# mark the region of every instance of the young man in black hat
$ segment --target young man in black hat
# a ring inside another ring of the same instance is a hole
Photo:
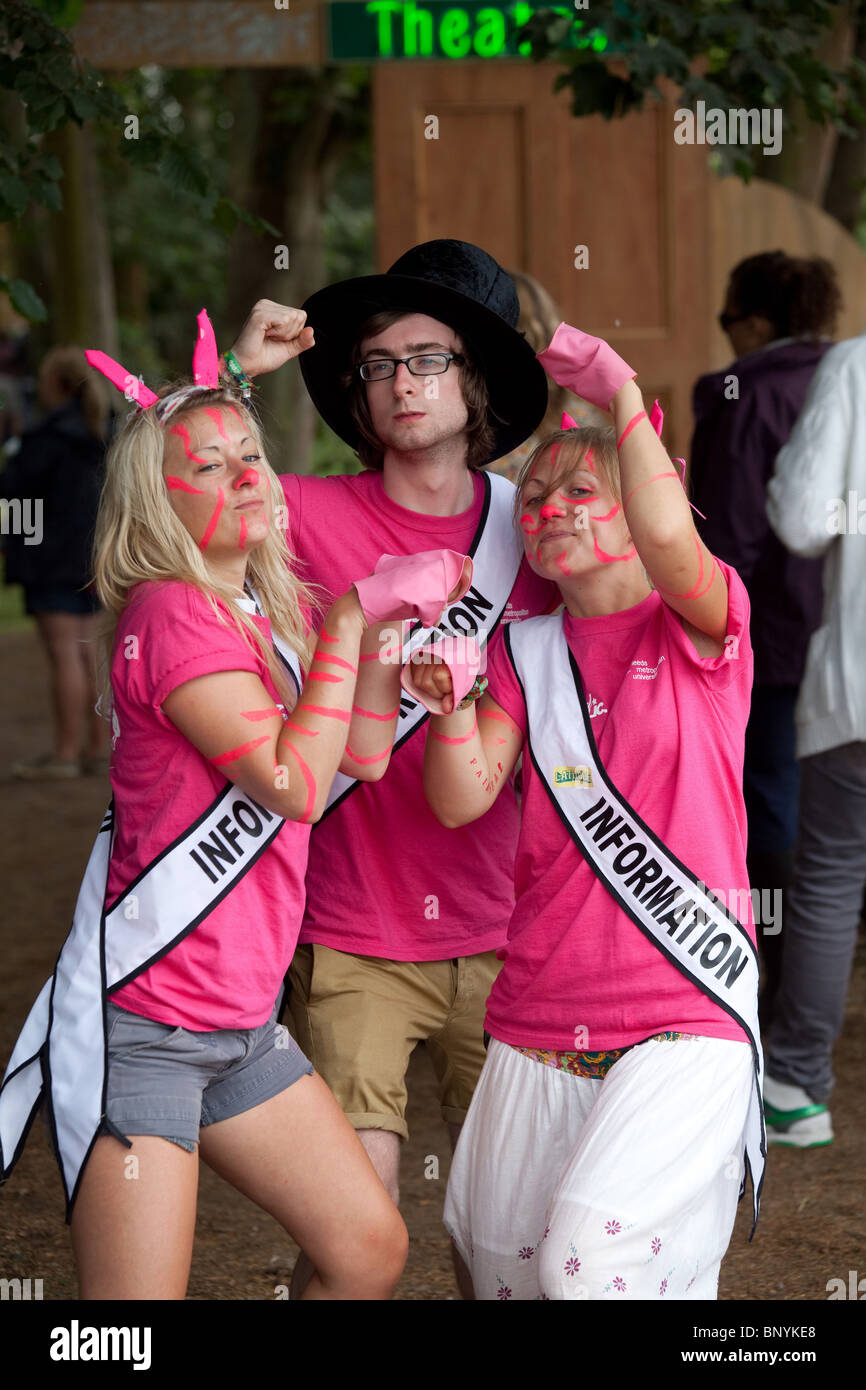
[[[345,575],[368,572],[380,557],[446,547],[473,556],[473,584],[466,596],[445,611],[440,628],[489,640],[501,623],[555,608],[557,591],[528,570],[513,519],[514,486],[479,470],[528,438],[543,417],[547,400],[546,373],[517,329],[518,301],[513,282],[489,255],[468,243],[443,239],[414,247],[383,275],[343,282],[314,294],[298,312],[263,300],[253,310],[233,350],[243,369],[254,376],[298,354],[305,381],[322,418],[356,450],[367,471],[354,477],[282,477],[287,504],[289,548],[301,560],[303,577],[337,593]],[[392,760],[384,780],[363,785],[338,774],[328,808],[311,837],[306,918],[290,974],[292,1030],[352,1121],[391,1196],[398,1201],[399,1140],[407,1138],[405,1074],[414,1045],[425,1040],[438,1079],[442,1114],[454,1145],[484,1061],[483,1016],[513,905],[513,864],[519,820],[515,794],[510,787],[481,821],[460,830],[445,830],[429,811],[422,789],[424,708],[404,696]],[[468,1277],[457,1275],[464,1295],[472,1297]]]

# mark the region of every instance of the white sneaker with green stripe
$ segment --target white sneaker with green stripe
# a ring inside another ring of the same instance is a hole
[[[823,1146],[832,1142],[834,1137],[829,1109],[824,1105],[815,1103],[803,1088],[780,1082],[765,1074],[764,1083],[764,1107],[768,1144],[803,1148]]]

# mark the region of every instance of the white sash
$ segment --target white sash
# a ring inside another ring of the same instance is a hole
[[[579,852],[624,912],[673,965],[742,1027],[753,1050],[754,1082],[746,1124],[745,1167],[752,1180],[755,1222],[757,1218],[766,1156],[762,1093],[763,1062],[757,1013],[758,963],[756,950],[744,927],[692,872],[666,848],[612,784],[598,757],[579,669],[568,646],[561,614],[510,625],[505,634],[506,647],[524,693],[527,708],[528,750],[536,772]]]
[[[499,474],[483,474],[485,494],[481,517],[469,551],[474,563],[472,586],[460,601],[451,605],[436,628],[424,628],[417,622],[412,624],[405,639],[400,660],[403,665],[414,652],[442,633],[475,637],[483,648],[498,624],[516,580],[523,554],[522,540],[513,523],[514,485]],[[398,724],[394,742],[395,753],[430,717],[426,709],[405,692],[401,692]],[[334,811],[360,783],[357,779],[338,772],[331,786],[322,819]]]
[[[61,950],[53,976],[46,982],[21,1031],[0,1088],[0,1180],[6,1181],[18,1157],[45,1091],[66,1196],[68,1220],[89,1151],[106,1126],[104,1111],[107,1079],[106,994],[137,977],[186,937],[240,881],[276,837],[285,821],[229,783],[200,817],[150,863],[109,907],[106,898],[114,825],[113,806],[109,808],[100,826],[78,897],[71,930]],[[280,653],[300,689],[301,673],[296,654],[282,644]]]

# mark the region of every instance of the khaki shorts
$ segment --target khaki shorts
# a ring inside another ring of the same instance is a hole
[[[494,952],[445,961],[399,962],[339,952],[322,945],[301,945],[290,967],[289,1027],[300,1046],[331,1089],[355,1129],[383,1129],[408,1139],[406,1074],[410,1056],[418,1042],[425,1041],[438,1082],[441,1111],[445,1123],[462,1124],[485,1060],[483,1025],[487,997],[501,966]]]

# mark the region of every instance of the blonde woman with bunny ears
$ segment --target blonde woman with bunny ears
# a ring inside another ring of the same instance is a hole
[[[314,1267],[302,1296],[309,1299],[389,1298],[402,1270],[408,1243],[403,1223],[334,1097],[277,1020],[276,1003],[301,921],[308,838],[338,767],[356,777],[375,778],[386,768],[396,718],[383,709],[378,621],[418,615],[400,570],[360,581],[330,605],[317,635],[309,626],[311,595],[287,569],[285,538],[275,524],[279,485],[267,461],[257,423],[238,393],[219,386],[213,332],[203,312],[192,382],[159,397],[100,353],[90,359],[139,404],[110,450],[96,540],[96,577],[101,599],[114,618],[110,676],[115,741],[111,772],[114,799],[91,856],[69,939],[19,1038],[0,1095],[0,1141],[7,1174],[38,1108],[45,1106],[63,1177],[83,1299],[181,1299],[187,1287],[195,1220],[199,1157],[275,1218],[302,1244]],[[439,557],[426,576],[427,603],[441,609],[453,584],[455,564]],[[383,718],[356,722],[351,713],[356,696]]]

